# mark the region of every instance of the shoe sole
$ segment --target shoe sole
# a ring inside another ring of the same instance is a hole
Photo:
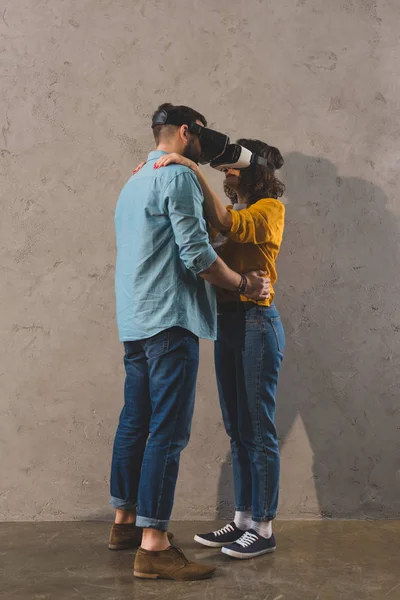
[[[197,535],[194,536],[194,541],[204,546],[210,547],[213,548],[221,548],[226,545],[226,543],[214,542],[206,540]]]
[[[240,559],[249,559],[258,557],[265,554],[273,553],[276,549],[276,547],[261,551],[256,553],[246,554],[240,553],[225,547],[222,548],[222,553],[227,555],[233,558]]]
[[[214,572],[205,574],[205,575],[197,577],[193,579],[178,579],[171,577],[161,575],[157,574],[149,574],[143,573],[136,571],[134,571],[134,576],[138,578],[145,579],[149,579],[154,580],[161,579],[177,581],[182,581],[182,582],[202,580],[210,578],[214,575]]]

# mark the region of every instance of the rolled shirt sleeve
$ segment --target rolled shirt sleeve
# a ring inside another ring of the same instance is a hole
[[[198,274],[208,269],[217,259],[217,254],[210,244],[206,225],[203,215],[203,195],[194,173],[186,170],[178,174],[174,178],[166,187],[165,194],[168,211],[180,257],[187,269]]]

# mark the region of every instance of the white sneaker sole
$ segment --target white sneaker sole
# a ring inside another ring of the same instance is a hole
[[[265,554],[272,553],[276,550],[276,547],[267,549],[256,553],[246,554],[239,552],[237,552],[226,547],[222,547],[222,553],[223,553],[231,557],[239,559],[249,559],[258,557]]]
[[[194,536],[194,541],[204,546],[206,546],[212,548],[221,548],[227,544],[224,543],[208,541],[197,535]]]

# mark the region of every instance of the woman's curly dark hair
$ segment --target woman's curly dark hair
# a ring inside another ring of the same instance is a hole
[[[263,166],[256,164],[252,164],[249,168],[242,170],[239,179],[239,195],[247,198],[248,204],[250,205],[264,198],[279,198],[284,194],[285,186],[275,175],[273,171]],[[273,165],[275,169],[280,169],[284,163],[283,158],[278,148],[269,145],[259,140],[247,139],[239,139],[236,143],[246,148],[256,154],[267,159]],[[224,183],[224,191],[228,198],[235,204],[238,200],[238,196],[235,190],[231,189]]]

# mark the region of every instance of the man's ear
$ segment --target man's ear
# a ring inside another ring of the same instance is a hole
[[[179,132],[180,139],[185,143],[187,143],[189,138],[189,129],[188,125],[185,124],[180,127]]]

